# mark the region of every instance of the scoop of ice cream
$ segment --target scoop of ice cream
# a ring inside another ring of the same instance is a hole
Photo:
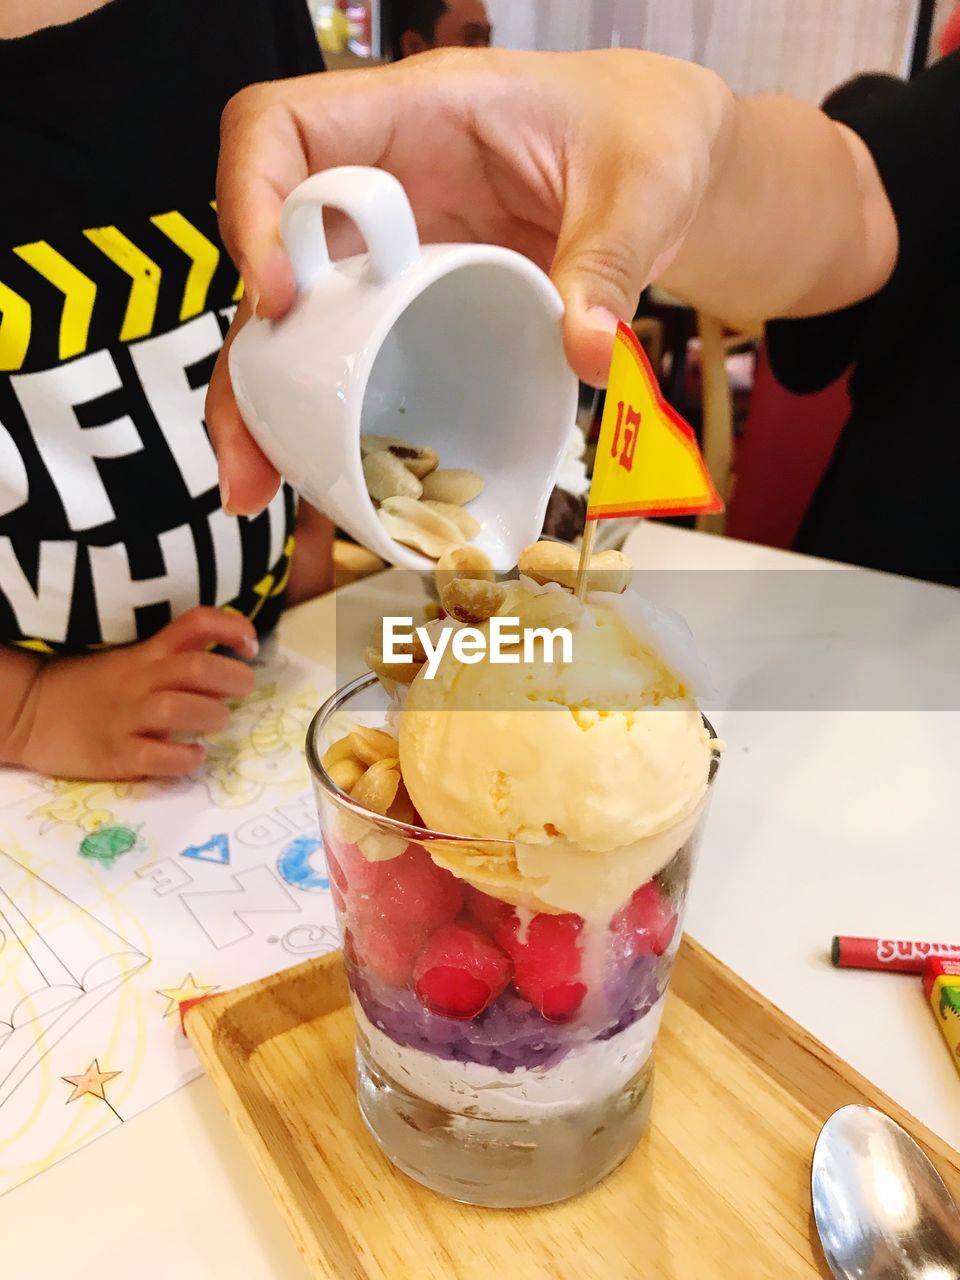
[[[707,789],[711,744],[689,687],[628,624],[623,611],[597,598],[582,607],[570,594],[526,583],[513,590],[500,612],[527,625],[569,625],[573,639],[573,661],[547,660],[540,645],[536,661],[501,666],[486,657],[472,666],[459,662],[448,647],[432,680],[421,672],[410,686],[399,722],[401,770],[413,803],[431,829],[477,838],[517,843],[516,864],[507,877],[539,881],[538,898],[562,908],[572,896],[581,901],[583,866],[596,878],[601,862],[606,870],[638,849],[663,862],[682,842],[682,828],[694,825]],[[495,881],[502,871],[485,859],[474,877],[496,893]],[[634,855],[623,869],[624,886],[638,883]],[[671,848],[665,853],[656,837],[669,832]],[[567,874],[578,882],[558,887]]]

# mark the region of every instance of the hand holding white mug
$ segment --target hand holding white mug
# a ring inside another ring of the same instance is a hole
[[[246,280],[247,298],[237,321],[253,306],[260,317],[279,318],[290,308],[296,291],[292,268],[277,236],[282,200],[310,173],[341,164],[373,165],[396,175],[410,196],[422,242],[478,240],[518,250],[548,270],[565,304],[565,343],[568,360],[581,379],[600,385],[606,375],[616,321],[633,315],[641,288],[653,278],[730,317],[801,313],[843,305],[880,287],[896,254],[896,229],[875,169],[863,142],[811,107],[785,99],[737,100],[718,77],[702,67],[638,51],[622,50],[577,54],[528,54],[499,51],[436,51],[387,68],[306,77],[248,88],[229,103],[223,119],[218,202],[223,239]],[[226,506],[235,512],[256,513],[269,500],[279,478],[243,428],[222,356],[211,383],[207,417],[220,459]]]
[[[218,203],[224,239],[247,284],[247,298],[261,317],[280,317],[292,304],[295,288],[291,267],[277,236],[282,200],[308,173],[343,163],[377,165],[398,176],[410,197],[423,241],[475,240],[516,248],[550,272],[566,304],[565,338],[568,357],[579,376],[597,383],[606,376],[616,319],[630,315],[657,257],[673,247],[709,174],[709,145],[723,130],[727,92],[715,77],[699,68],[656,59],[645,86],[631,55],[535,56],[493,52],[443,52],[384,68],[280,82],[245,90],[230,103],[223,117]],[[276,474],[243,431],[221,362],[211,386],[208,416],[228,485],[231,510],[259,510],[275,488]],[[655,182],[639,154],[630,158],[633,110],[617,120],[595,96],[602,80],[611,99],[643,111],[641,99],[657,99],[660,61],[672,80],[678,69],[685,84],[682,107],[646,130],[646,146],[675,169]]]

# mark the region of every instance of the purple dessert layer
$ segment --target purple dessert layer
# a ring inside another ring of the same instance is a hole
[[[476,1018],[468,1021],[448,1019],[423,1008],[413,991],[370,982],[369,977],[348,964],[348,976],[353,990],[370,1022],[400,1046],[418,1049],[443,1059],[488,1065],[508,1074],[518,1068],[551,1067],[563,1059],[570,1050],[589,1041],[610,1039],[650,1011],[665,989],[673,955],[639,957],[616,979],[616,1000],[609,985],[606,992],[608,1016],[598,1024],[594,1008],[588,1025],[581,1019],[565,1024],[551,1024],[527,1002],[509,990]]]

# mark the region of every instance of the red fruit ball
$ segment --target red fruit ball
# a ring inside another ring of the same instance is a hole
[[[465,913],[478,927],[492,936],[496,936],[497,929],[515,915],[513,909],[509,904],[466,883],[463,892],[463,904]]]
[[[373,901],[380,915],[400,927],[428,935],[455,917],[460,911],[462,900],[461,884],[451,873],[437,866],[421,846],[410,844],[401,856],[378,864],[380,875]]]
[[[581,979],[581,959],[578,941],[584,922],[578,915],[539,913],[533,917],[524,933],[515,917],[502,923],[497,931],[497,940],[511,958],[514,966],[513,982],[518,993],[540,1011],[545,1019],[552,1022],[566,1022],[575,1015],[588,991]]]
[[[423,936],[414,932],[405,934],[401,931],[381,927],[371,930],[365,928],[359,941],[362,963],[375,973],[383,982],[392,986],[403,987],[409,985],[411,981],[414,961],[423,944]]]
[[[615,934],[626,959],[630,960],[647,955],[663,955],[673,938],[678,922],[678,915],[656,882],[651,880],[637,889],[627,904],[617,912],[610,922],[610,929]]]
[[[472,926],[464,923],[452,923],[444,926],[431,936],[417,958],[413,970],[416,993],[422,1004],[432,1012],[449,1018],[467,1020],[476,1016],[501,994],[511,979],[511,964],[509,958],[489,937]]]
[[[376,864],[378,875],[375,890],[356,906],[355,922],[364,959],[381,978],[392,985],[406,985],[411,980],[413,961],[430,935],[456,917],[460,910],[462,897],[460,885],[455,877],[435,864],[422,847],[411,844],[400,857]]]
[[[345,898],[372,894],[376,888],[382,864],[367,859],[357,845],[340,841],[329,835],[324,835],[324,849],[330,878]]]
[[[545,1020],[555,1023],[562,1023],[571,1020],[580,1008],[587,991],[586,985],[581,982],[558,983],[545,990],[540,998],[540,1009]]]

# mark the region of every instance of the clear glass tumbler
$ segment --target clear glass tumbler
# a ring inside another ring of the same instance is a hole
[[[369,674],[349,683],[320,708],[308,733],[307,748],[357,1028],[357,1085],[360,1110],[368,1128],[389,1160],[415,1180],[455,1200],[494,1207],[534,1206],[569,1198],[598,1182],[629,1155],[645,1127],[651,1105],[653,1050],[677,946],[690,874],[704,814],[653,877],[638,885],[608,921],[533,910],[482,890],[482,868],[489,859],[510,859],[511,846],[440,833],[373,815],[336,787],[319,762],[327,749],[357,722],[382,726],[388,703],[385,693],[378,712],[376,677]]]

